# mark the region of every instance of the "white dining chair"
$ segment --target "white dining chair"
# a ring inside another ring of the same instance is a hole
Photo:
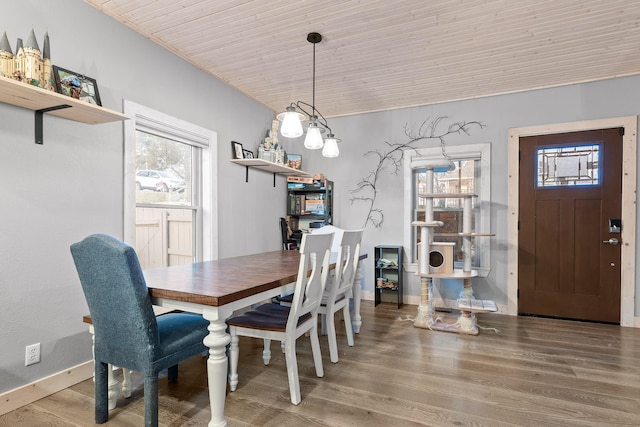
[[[328,280],[318,313],[322,315],[323,324],[326,328],[330,352],[330,358],[333,363],[337,363],[339,359],[338,355],[335,318],[337,312],[342,311],[348,345],[354,347],[354,342],[349,303],[355,276],[358,265],[363,229],[359,230],[342,230],[337,252],[336,265],[333,276]]]
[[[319,228],[313,229],[309,232],[312,234],[333,234],[333,239],[331,247],[331,251],[334,255],[338,251],[342,237],[343,229],[332,225],[326,225]]]
[[[239,335],[263,339],[265,347],[263,357],[265,364],[269,363],[271,357],[265,357],[266,352],[270,355],[270,340],[284,342],[287,371],[291,402],[297,405],[301,400],[296,351],[296,339],[308,332],[309,334],[317,377],[324,376],[317,326],[317,314],[328,277],[332,234],[322,234],[318,235],[304,234],[300,249],[300,262],[291,306],[266,303],[240,315],[227,320],[231,341],[229,352],[230,365],[229,382],[231,391],[235,391],[238,383]],[[311,271],[308,275],[309,267]]]

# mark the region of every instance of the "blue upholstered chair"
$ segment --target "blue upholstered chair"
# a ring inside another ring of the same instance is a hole
[[[107,365],[111,364],[144,374],[145,426],[158,426],[158,373],[167,368],[169,382],[177,380],[179,362],[207,350],[203,343],[209,322],[198,315],[186,313],[170,313],[156,318],[141,267],[134,249],[115,238],[104,234],[94,234],[71,246],[71,251],[90,312],[94,328],[95,388],[95,422],[99,424],[108,421]]]

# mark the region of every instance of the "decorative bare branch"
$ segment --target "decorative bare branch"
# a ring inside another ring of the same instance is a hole
[[[369,209],[363,228],[370,224],[380,229],[384,221],[384,215],[382,210],[376,207],[377,191],[377,185],[383,170],[390,169],[389,173],[397,175],[401,168],[405,150],[414,150],[425,147],[418,144],[425,142],[437,141],[441,148],[443,157],[448,158],[445,148],[445,138],[450,135],[463,133],[470,136],[470,129],[475,126],[482,128],[486,125],[476,121],[453,122],[444,130],[438,131],[442,121],[448,117],[439,116],[433,119],[429,117],[422,122],[415,130],[405,124],[404,133],[408,139],[405,143],[395,143],[384,141],[387,147],[387,151],[372,150],[365,153],[364,157],[373,156],[377,161],[375,168],[357,184],[355,189],[351,190],[352,195],[351,203],[360,202],[368,203]]]

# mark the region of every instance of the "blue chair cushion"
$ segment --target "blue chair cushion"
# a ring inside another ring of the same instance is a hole
[[[210,322],[199,315],[188,313],[167,313],[157,318],[160,351],[163,358],[168,354],[176,354],[179,359],[181,355],[188,357],[196,353],[205,351],[209,349],[202,342],[204,338],[208,333],[207,328]],[[194,347],[200,347],[194,351],[192,348],[194,342],[199,343]]]

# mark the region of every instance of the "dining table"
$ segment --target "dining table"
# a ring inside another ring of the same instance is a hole
[[[294,250],[282,250],[181,265],[144,270],[145,278],[153,303],[158,306],[200,314],[210,322],[208,329],[209,333],[202,342],[210,349],[207,364],[208,387],[211,411],[210,427],[219,427],[227,425],[224,415],[224,406],[226,393],[228,364],[226,348],[231,339],[225,321],[237,310],[246,308],[293,290],[297,276],[300,258],[299,252]],[[359,262],[352,289],[353,311],[352,321],[354,332],[359,333],[362,322],[360,314],[361,282],[362,276]],[[335,268],[335,260],[338,254],[332,253],[331,268]],[[360,260],[367,258],[367,254],[360,254]]]

